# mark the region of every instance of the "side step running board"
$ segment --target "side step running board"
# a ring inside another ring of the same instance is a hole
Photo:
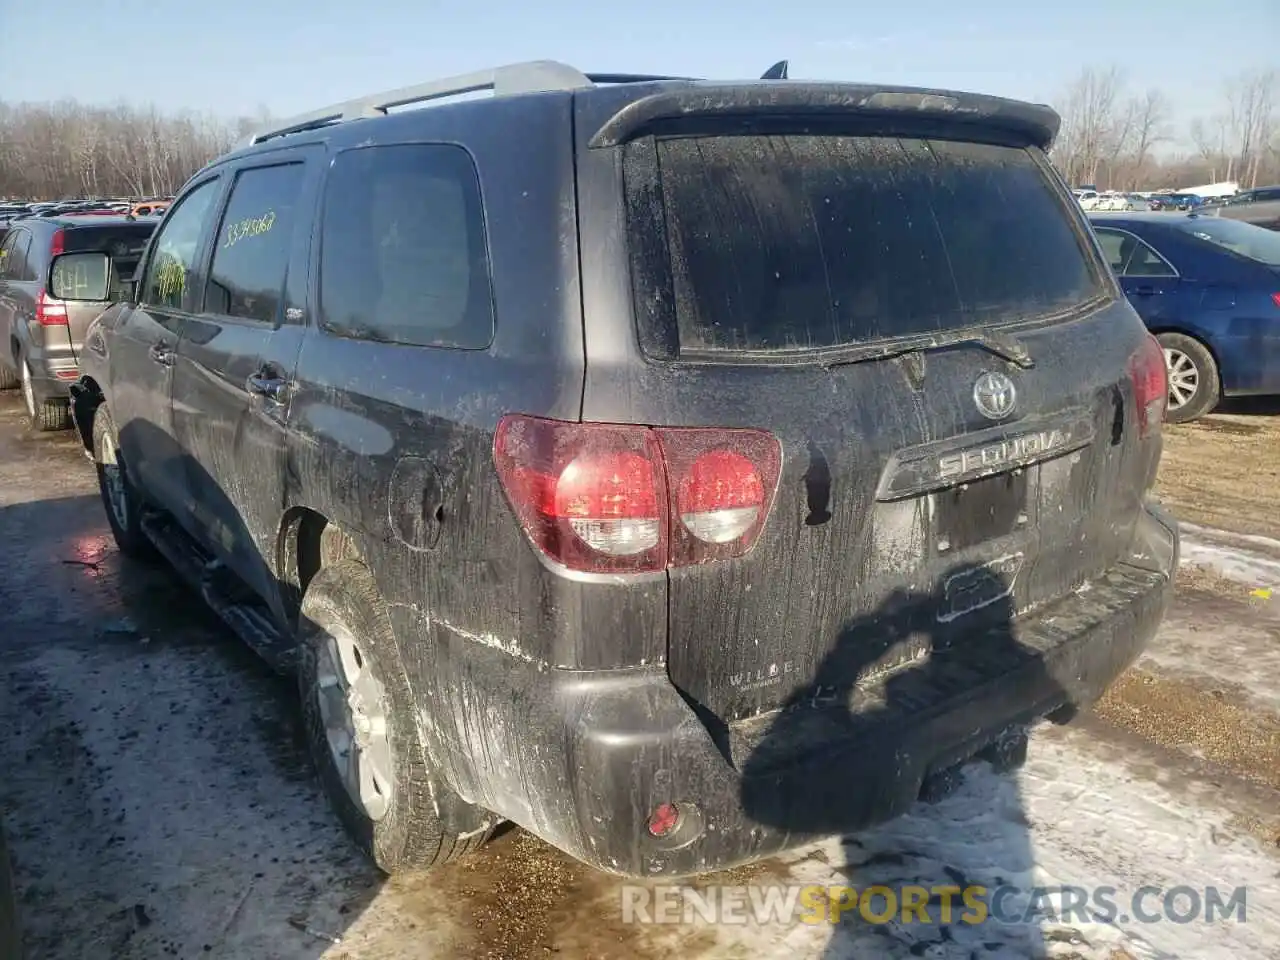
[[[142,518],[142,530],[183,579],[226,624],[244,642],[277,671],[291,673],[296,663],[296,645],[291,638],[281,633],[269,612],[262,604],[242,601],[234,595],[240,591],[228,588],[234,577],[218,560],[212,557],[174,522],[161,514],[149,513]]]

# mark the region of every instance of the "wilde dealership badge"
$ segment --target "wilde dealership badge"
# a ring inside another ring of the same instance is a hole
[[[1013,412],[1016,402],[1016,389],[1011,379],[1003,373],[995,372],[988,372],[981,375],[975,383],[973,390],[973,399],[980,413],[991,420],[1005,419]]]

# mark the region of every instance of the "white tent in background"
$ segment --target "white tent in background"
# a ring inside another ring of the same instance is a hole
[[[1206,199],[1230,197],[1238,192],[1239,186],[1237,182],[1229,181],[1197,186],[1186,187],[1178,189],[1179,193],[1192,194]]]

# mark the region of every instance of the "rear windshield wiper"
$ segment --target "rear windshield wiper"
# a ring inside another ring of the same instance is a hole
[[[1034,361],[1026,347],[1011,335],[989,331],[966,330],[939,334],[904,338],[890,342],[843,349],[819,361],[825,366],[836,366],[890,358],[913,353],[921,353],[962,344],[974,344],[1024,369],[1034,368]]]

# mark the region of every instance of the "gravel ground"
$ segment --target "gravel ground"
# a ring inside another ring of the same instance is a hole
[[[1159,491],[1181,520],[1237,532],[1280,538],[1280,402],[1274,397],[1225,402],[1217,413],[1187,424],[1165,426],[1165,455],[1162,463]]]
[[[1222,542],[1195,555],[1212,567],[1184,569],[1178,605],[1151,651],[1080,724],[1036,732],[1027,769],[1011,778],[974,766],[952,796],[857,838],[821,844],[748,869],[698,880],[699,890],[723,884],[918,882],[1052,882],[1249,886],[1249,923],[1226,926],[1043,921],[1016,927],[929,925],[628,925],[621,920],[620,886],[518,830],[509,830],[469,862],[431,875],[384,881],[349,847],[318,791],[301,739],[294,692],[246,651],[162,569],[124,563],[111,544],[91,473],[71,437],[30,434],[13,396],[0,404],[0,729],[0,818],[7,824],[29,953],[40,960],[149,960],[153,958],[531,958],[930,957],[1275,957],[1280,938],[1280,600],[1262,597],[1254,580],[1268,571]],[[1215,505],[1209,484],[1196,493],[1187,464],[1196,447],[1189,429],[1171,430],[1171,474],[1161,480],[1165,494],[1181,512],[1184,497],[1202,497],[1201,522],[1244,510],[1236,500]],[[1248,423],[1273,432],[1276,424],[1254,417]]]

